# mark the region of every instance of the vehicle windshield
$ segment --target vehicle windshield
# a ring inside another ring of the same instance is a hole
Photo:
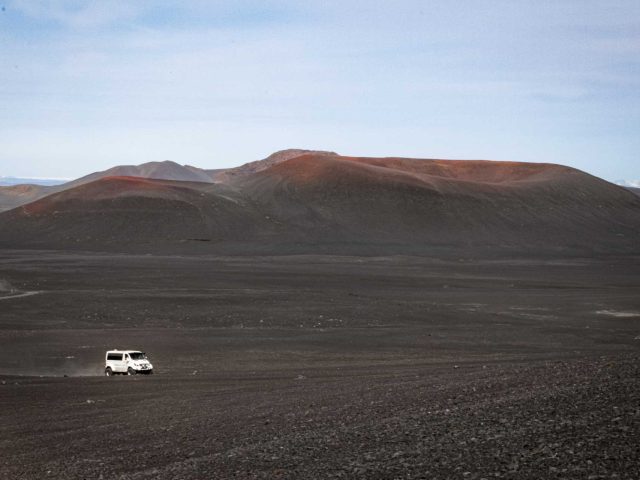
[[[132,360],[140,360],[145,359],[147,358],[144,352],[134,352],[129,354]]]

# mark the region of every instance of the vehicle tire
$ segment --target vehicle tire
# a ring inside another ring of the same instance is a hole
[[[149,375],[153,375],[154,371],[153,373],[153,370],[149,370],[148,373]]]
[[[105,370],[105,376],[111,377],[112,375],[113,377],[113,372],[111,368],[109,367],[108,366]]]
[[[136,373],[134,369],[130,367],[129,367],[127,371],[127,375],[136,375]]]

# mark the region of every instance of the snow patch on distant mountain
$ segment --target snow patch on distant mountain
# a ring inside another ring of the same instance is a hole
[[[25,178],[6,176],[0,176],[0,186],[10,186],[23,184],[27,184],[49,186],[60,185],[69,181],[69,179],[49,178],[39,178],[37,177]]]
[[[640,188],[640,180],[617,180],[615,183],[618,185],[626,187]]]

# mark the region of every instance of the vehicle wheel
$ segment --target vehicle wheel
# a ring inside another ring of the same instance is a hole
[[[147,373],[150,375],[152,375],[154,373],[153,370],[151,370]]]
[[[127,371],[127,375],[135,375],[136,373],[134,369],[130,367],[129,367]]]
[[[105,376],[107,376],[109,377],[113,375],[113,372],[111,368],[109,367],[108,366],[105,370]]]

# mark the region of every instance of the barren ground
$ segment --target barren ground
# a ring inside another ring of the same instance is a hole
[[[294,256],[286,257],[199,257],[78,254],[3,250],[0,261],[0,478],[481,478],[640,478],[637,442],[640,435],[640,258],[504,259],[381,257]],[[104,351],[113,348],[138,348],[147,351],[157,371],[156,376],[102,378]]]

